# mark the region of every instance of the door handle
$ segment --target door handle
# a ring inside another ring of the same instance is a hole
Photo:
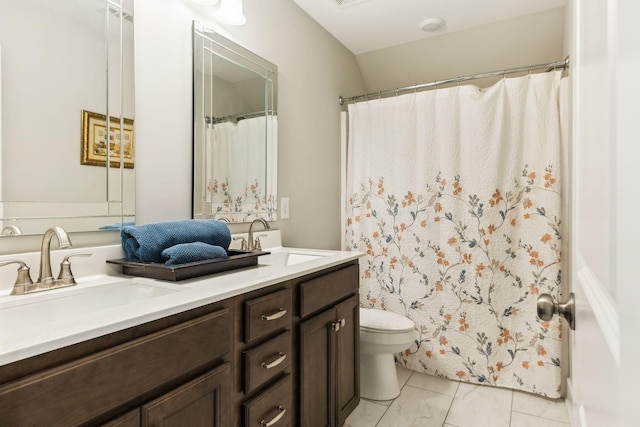
[[[574,294],[570,293],[568,299],[562,303],[558,303],[550,294],[541,294],[537,300],[537,314],[540,319],[544,321],[548,321],[552,319],[554,314],[559,314],[567,321],[572,331],[575,330],[575,301]]]

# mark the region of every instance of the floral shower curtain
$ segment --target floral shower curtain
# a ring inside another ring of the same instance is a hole
[[[561,71],[501,80],[489,89],[466,86],[410,94],[349,105],[346,248],[367,253],[361,260],[361,306],[386,309],[409,317],[416,323],[416,342],[398,358],[400,363],[413,370],[469,382],[512,388],[552,397],[560,397],[561,326],[557,316],[548,323],[536,317],[536,298],[543,292],[559,298],[561,275],[561,241],[559,168],[561,135],[558,98]]]

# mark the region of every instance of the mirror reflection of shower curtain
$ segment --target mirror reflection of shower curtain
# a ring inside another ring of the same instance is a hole
[[[205,201],[213,203],[233,203],[239,200],[249,201],[256,195],[264,197],[266,166],[266,147],[267,143],[265,139],[266,117],[257,117],[241,120],[237,123],[230,122],[218,123],[206,129],[206,182],[207,188]]]

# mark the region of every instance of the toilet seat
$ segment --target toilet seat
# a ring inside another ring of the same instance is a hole
[[[360,330],[366,332],[384,333],[393,334],[399,334],[413,331],[414,327],[414,322],[406,317],[396,313],[384,310],[367,308],[359,308],[360,320]]]

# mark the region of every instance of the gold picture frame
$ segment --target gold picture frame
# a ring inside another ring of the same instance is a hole
[[[107,136],[106,116],[98,113],[82,110],[81,165],[106,166],[107,153],[106,134]],[[124,147],[124,152],[123,159],[125,168],[134,168],[134,135],[133,120],[125,118],[123,121],[124,126],[121,133],[120,128],[120,119],[115,117],[110,117],[109,132],[109,145],[110,167],[120,167],[120,153],[121,147]],[[122,146],[121,139],[125,142]]]

